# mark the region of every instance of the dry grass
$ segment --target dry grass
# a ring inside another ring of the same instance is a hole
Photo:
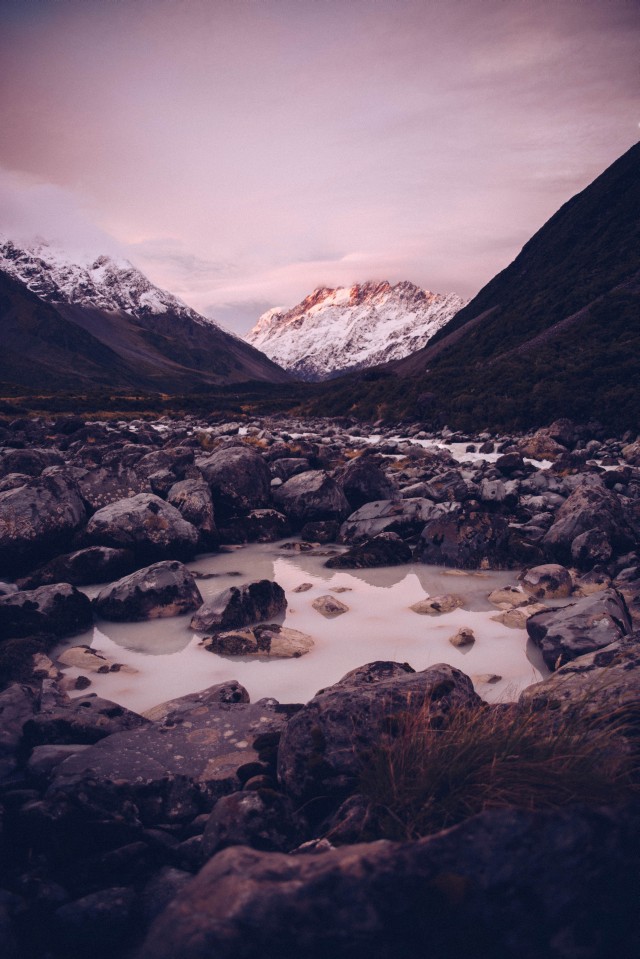
[[[387,811],[389,838],[414,838],[436,832],[489,808],[516,806],[533,810],[555,808],[578,803],[600,805],[623,800],[638,792],[638,750],[632,734],[633,717],[614,713],[595,724],[584,710],[566,716],[512,706],[459,710],[442,729],[430,726],[428,703],[421,712],[400,717],[398,734],[391,742],[378,748],[369,759],[360,784],[363,793]]]

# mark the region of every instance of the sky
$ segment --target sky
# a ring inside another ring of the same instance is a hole
[[[640,0],[311,0],[0,0],[0,231],[23,243],[40,237],[81,255],[105,252],[126,257],[156,283],[237,332],[246,332],[266,308],[294,305],[315,288],[375,280],[409,280],[425,288],[470,297],[515,257],[524,243],[564,203],[636,142],[640,133]]]

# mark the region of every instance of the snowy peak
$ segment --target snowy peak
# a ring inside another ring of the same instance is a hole
[[[422,289],[407,281],[392,285],[386,281],[371,281],[347,287],[318,288],[292,309],[274,308],[263,314],[245,339],[286,369],[307,380],[321,380],[348,369],[363,368],[403,357],[421,348],[466,302],[453,293],[439,294]]]
[[[76,262],[65,253],[45,243],[38,243],[29,247],[18,246],[10,240],[0,237],[0,269],[18,280],[45,302],[74,304],[109,311],[123,311],[139,319],[152,314],[173,313],[201,324],[213,323],[187,306],[175,296],[155,286],[127,260],[103,256],[86,263]]]

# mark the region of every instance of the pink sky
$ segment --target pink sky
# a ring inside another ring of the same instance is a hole
[[[640,5],[629,0],[298,0],[0,0],[0,231],[20,240],[39,235],[75,250],[116,252],[129,258],[153,280],[204,312],[243,332],[271,305],[292,305],[317,286],[349,284],[370,279],[409,280],[433,290],[471,296],[515,256],[524,242],[557,208],[633,144],[638,136],[638,52]]]

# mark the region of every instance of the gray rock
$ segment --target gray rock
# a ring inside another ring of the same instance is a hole
[[[83,525],[86,519],[85,508],[74,485],[60,476],[47,476],[23,486],[0,493],[0,573],[14,575],[36,562],[40,562],[68,548],[74,535]]]
[[[412,497],[400,500],[384,500],[368,503],[350,515],[340,527],[340,541],[347,543],[355,543],[368,539],[382,532],[396,532],[403,538],[419,534],[435,507],[432,501],[423,497]]]
[[[130,550],[109,548],[104,546],[93,546],[57,557],[20,580],[20,588],[31,589],[54,583],[68,583],[77,586],[111,581],[125,575],[134,569],[135,563],[133,554]]]
[[[300,474],[296,474],[273,492],[274,501],[278,507],[288,518],[295,528],[299,528],[308,522],[327,520],[342,520],[349,514],[349,505],[343,492],[336,482],[323,470],[312,470]]]
[[[28,720],[23,727],[24,743],[28,748],[46,744],[92,744],[115,733],[148,725],[148,720],[120,705],[92,694],[70,699],[59,697],[56,701],[41,707],[41,711]]]
[[[391,663],[373,663],[349,673],[333,686],[321,691],[292,717],[283,734],[278,755],[279,778],[287,793],[299,801],[319,796],[342,799],[356,787],[367,749],[384,741],[385,736],[394,734],[389,729],[388,718],[399,711],[415,712],[427,708],[431,717],[445,718],[451,709],[480,703],[467,676],[448,665],[439,664],[417,673],[405,664]]]
[[[410,562],[412,558],[412,550],[397,533],[389,532],[382,532],[371,539],[355,545],[346,552],[333,557],[326,561],[325,566],[329,568],[341,569],[350,568],[367,568],[398,565]]]
[[[87,525],[87,538],[94,544],[132,549],[138,559],[157,560],[166,558],[181,559],[192,558],[200,539],[194,526],[185,520],[177,509],[153,494],[141,494],[110,504],[94,514]]]
[[[102,590],[93,601],[96,613],[105,620],[133,622],[180,615],[194,610],[202,605],[203,600],[192,574],[183,564],[175,560],[166,560],[130,574]]]
[[[201,545],[205,548],[211,548],[217,545],[219,537],[216,527],[213,502],[210,487],[204,480],[192,479],[186,479],[172,485],[167,494],[167,501],[179,511],[185,520],[194,526],[198,531]]]
[[[349,607],[345,604],[330,594],[326,594],[315,599],[311,604],[314,609],[326,618],[334,618],[349,611]]]
[[[456,959],[466,955],[520,959],[598,959],[636,954],[640,943],[638,912],[633,907],[637,864],[638,822],[631,816],[582,809],[538,814],[510,809],[488,811],[440,834],[419,841],[402,843],[374,842],[292,856],[234,846],[215,855],[157,919],[136,959],[236,959],[241,956],[355,959],[364,955],[370,959]]]
[[[259,850],[288,852],[299,844],[303,837],[303,823],[295,811],[292,802],[281,794],[263,789],[261,793],[249,790],[233,793],[219,799],[211,813],[203,834],[202,845],[203,856],[207,859],[221,850],[232,846],[245,845]]]
[[[147,478],[138,474],[135,470],[120,463],[114,464],[110,467],[100,466],[83,471],[77,478],[77,484],[81,496],[91,512],[101,509],[111,504],[131,497],[141,493],[152,493],[152,488]]]
[[[630,531],[618,495],[601,485],[583,485],[577,487],[558,510],[553,524],[543,538],[542,544],[548,556],[559,563],[568,563],[572,561],[571,551],[574,540],[582,534],[596,529],[602,534],[599,539],[602,549],[605,542],[614,550],[622,550],[633,547],[633,535]]]
[[[17,761],[16,752],[21,741],[24,724],[35,714],[37,704],[33,693],[29,688],[13,683],[0,692],[0,780],[14,769]]]
[[[258,453],[246,446],[236,446],[218,450],[209,456],[197,458],[195,463],[211,489],[216,517],[222,518],[269,506],[271,476],[268,466]]]
[[[287,610],[287,603],[283,589],[276,583],[269,580],[261,580],[238,587],[231,587],[221,592],[202,605],[191,620],[191,628],[200,632],[216,631],[240,627],[270,620]]]
[[[203,690],[159,704],[144,713],[145,717],[155,722],[165,722],[172,724],[178,721],[180,716],[195,711],[204,712],[212,704],[222,704],[249,703],[250,699],[247,690],[236,680],[231,680],[224,683],[218,684]]]
[[[542,653],[546,665],[553,670],[577,657],[609,645],[633,631],[623,597],[615,589],[608,589],[587,596],[570,605],[539,612],[527,619],[526,626],[528,634]]]
[[[422,531],[415,554],[425,563],[450,566],[465,569],[473,569],[482,567],[499,568],[511,568],[515,563],[509,548],[509,528],[506,519],[499,514],[463,506],[457,503],[435,505]]]
[[[297,630],[274,624],[268,624],[217,633],[203,644],[207,650],[223,656],[237,656],[275,659],[282,658],[298,658],[313,649],[314,643],[310,636]]]
[[[19,591],[0,597],[0,635],[4,638],[18,638],[40,633],[50,634],[59,637],[66,637],[87,629],[94,622],[90,599],[70,584],[60,583],[27,591]]]
[[[397,496],[397,488],[386,475],[378,464],[371,456],[364,455],[353,459],[345,466],[338,477],[338,481],[348,501],[350,510],[355,511],[366,503],[386,499],[391,499]]]
[[[545,564],[527,569],[517,577],[521,584],[524,591],[537,599],[544,599],[565,598],[571,595],[573,587],[573,582],[569,571],[564,567],[558,564]]]

